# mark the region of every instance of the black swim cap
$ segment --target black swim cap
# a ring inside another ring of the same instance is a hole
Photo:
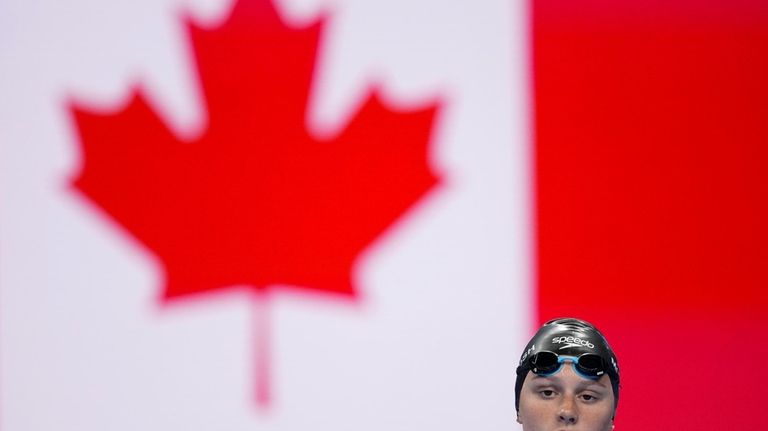
[[[586,353],[596,354],[603,360],[605,372],[610,378],[614,395],[614,412],[618,403],[619,395],[619,370],[617,358],[601,332],[591,324],[583,320],[572,318],[561,318],[551,320],[543,325],[528,343],[524,350],[517,368],[517,376],[515,390],[515,400],[516,408],[519,412],[520,395],[523,384],[528,372],[532,370],[531,357],[542,351],[547,351],[562,355],[578,357]]]

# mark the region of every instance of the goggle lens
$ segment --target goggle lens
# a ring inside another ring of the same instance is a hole
[[[537,374],[542,375],[549,375],[555,373],[560,368],[559,357],[554,352],[543,351],[535,354],[531,359],[532,371]]]

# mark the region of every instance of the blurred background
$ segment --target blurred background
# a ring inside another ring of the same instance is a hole
[[[0,430],[268,430],[515,429],[514,372],[523,346],[541,322],[564,315],[588,319],[604,332],[619,357],[623,381],[616,430],[758,429],[761,391],[768,374],[757,360],[768,353],[762,334],[768,296],[768,227],[768,4],[760,1],[490,1],[257,0],[67,1],[0,2]]]

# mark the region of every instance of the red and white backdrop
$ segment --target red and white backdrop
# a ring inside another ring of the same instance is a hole
[[[756,429],[762,424],[760,394],[768,379],[760,360],[768,354],[762,326],[768,278],[768,5],[759,1],[538,1],[192,0],[136,1],[42,1],[0,3],[0,430],[268,430],[515,429],[514,370],[521,347],[541,321],[566,314],[589,319],[605,331],[621,359],[623,383],[617,430]]]

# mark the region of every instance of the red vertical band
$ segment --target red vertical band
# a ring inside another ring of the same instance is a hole
[[[679,2],[590,0],[576,3],[557,0],[533,1],[533,57],[535,86],[539,313],[541,321],[560,315],[576,315],[592,321],[608,334],[622,365],[623,390],[616,423],[624,430],[708,430],[761,428],[760,399],[752,388],[768,385],[768,372],[760,365],[746,369],[737,365],[743,358],[764,358],[768,352],[760,323],[767,314],[768,251],[768,6],[758,1]]]

